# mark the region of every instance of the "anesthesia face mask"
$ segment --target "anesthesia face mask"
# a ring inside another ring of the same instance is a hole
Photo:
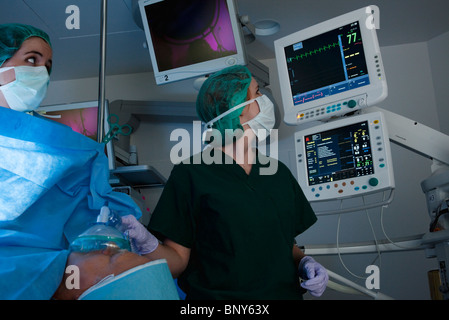
[[[70,246],[70,251],[75,252],[87,252],[108,249],[116,249],[118,250],[123,249],[131,251],[130,243],[128,237],[120,231],[121,219],[119,216],[111,212],[108,207],[102,207],[99,215],[98,215],[96,223],[75,239]]]
[[[9,83],[0,86],[0,90],[11,109],[22,112],[27,112],[36,110],[40,105],[46,95],[49,82],[49,75],[45,66],[34,67],[28,66],[19,66],[15,67],[10,67],[0,68],[0,74],[9,70],[14,69],[15,73],[15,80]]]

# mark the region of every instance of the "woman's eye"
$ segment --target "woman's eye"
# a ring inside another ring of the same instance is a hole
[[[28,58],[27,61],[28,62],[34,64],[35,64],[36,60],[33,56],[32,58]]]

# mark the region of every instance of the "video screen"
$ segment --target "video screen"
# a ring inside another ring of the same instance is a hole
[[[52,120],[65,125],[71,127],[74,131],[84,135],[96,141],[97,141],[98,123],[97,124],[98,114],[98,107],[88,107],[86,108],[72,109],[68,110],[50,111],[45,112],[45,115],[54,116],[62,116],[59,118],[49,118]]]
[[[145,6],[153,46],[156,57],[159,72],[165,71],[237,54],[237,48],[234,36],[228,6],[226,0],[189,0],[166,0]]]

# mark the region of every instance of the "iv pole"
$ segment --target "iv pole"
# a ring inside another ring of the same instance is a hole
[[[100,53],[100,66],[99,89],[98,114],[98,126],[97,142],[101,143],[103,139],[104,135],[104,129],[105,107],[105,80],[106,58],[106,49],[107,27],[107,0],[101,0],[101,25],[100,36],[101,40]]]

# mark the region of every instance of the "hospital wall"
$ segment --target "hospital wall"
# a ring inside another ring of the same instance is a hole
[[[428,42],[429,53],[433,78],[433,83],[436,95],[435,96],[438,113],[440,129],[445,134],[449,135],[449,93],[448,86],[449,64],[448,51],[449,53],[449,32],[436,37]]]
[[[430,41],[396,46],[383,47],[382,52],[389,90],[389,97],[379,106],[417,121],[438,130],[449,130],[441,117],[448,119],[448,107],[444,104],[449,80],[445,76],[448,66],[447,59],[449,48],[441,43],[449,39],[449,32]],[[431,161],[398,146],[392,145],[393,162],[397,189],[394,201],[384,212],[383,217],[384,228],[390,239],[426,233],[429,221],[424,194],[421,192],[420,182],[429,176]],[[437,268],[436,259],[426,259],[424,251],[408,251],[381,254],[381,264],[374,254],[352,255],[342,255],[342,259],[349,270],[359,276],[366,277],[365,268],[372,264],[380,265],[380,291],[397,299],[430,299],[427,277],[427,271]],[[196,92],[193,88],[193,81],[189,80],[157,87],[151,73],[116,75],[108,76],[106,84],[108,101],[129,100],[195,101]],[[170,150],[178,141],[170,141],[170,133],[180,127],[192,132],[192,123],[175,123],[161,122],[148,117],[142,117],[141,124],[131,139],[131,144],[137,144],[139,163],[152,165],[167,178],[173,166],[170,160]],[[98,93],[98,78],[89,78],[52,82],[44,105],[96,100]],[[369,241],[374,238],[365,212],[342,214],[339,239],[340,243]],[[336,244],[337,216],[320,217],[317,223],[297,239],[300,245]],[[293,137],[293,133],[299,129],[282,123],[279,129],[279,159],[288,165],[296,176]],[[363,286],[366,280],[353,277],[343,267],[338,256],[319,256],[315,258],[329,269]],[[277,72],[274,60],[261,61],[270,68],[272,93],[278,105],[281,103]],[[151,213],[154,208],[162,189],[141,189]],[[377,239],[384,239],[380,224],[380,209],[372,209],[368,211]],[[366,297],[350,295],[327,290],[322,299],[367,299]],[[150,217],[145,217],[144,224]]]

